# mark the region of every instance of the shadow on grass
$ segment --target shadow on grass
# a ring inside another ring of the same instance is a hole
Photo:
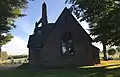
[[[14,69],[10,70],[0,70],[0,77],[34,77],[36,73],[36,71],[35,70],[21,69]]]
[[[120,72],[120,68],[117,68],[109,69],[106,67],[116,66],[120,66],[120,64],[115,64],[117,65],[109,65],[101,67],[95,67],[81,68],[83,67],[77,68],[60,68],[54,69],[56,68],[52,69],[43,69],[37,70],[33,69],[35,70],[31,69],[22,69],[18,68],[20,69],[8,70],[0,71],[0,76],[3,77],[120,77],[120,73],[118,72]]]

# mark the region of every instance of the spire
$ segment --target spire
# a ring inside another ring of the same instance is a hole
[[[42,5],[42,25],[46,25],[48,23],[47,18],[47,7],[45,1]]]

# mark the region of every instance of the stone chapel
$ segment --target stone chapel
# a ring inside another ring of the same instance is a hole
[[[27,47],[29,48],[29,64],[31,65],[35,65],[47,67],[52,67],[69,66],[74,66],[91,65],[98,64],[100,63],[99,54],[99,49],[93,45],[92,44],[93,40],[92,39],[89,35],[83,28],[80,24],[71,13],[69,9],[65,7],[64,9],[58,18],[55,23],[49,23],[47,17],[47,8],[46,3],[43,3],[42,6],[42,15],[41,19],[37,22],[36,21],[35,26],[34,32],[33,34],[29,36],[28,45]],[[41,25],[40,27],[38,26]]]

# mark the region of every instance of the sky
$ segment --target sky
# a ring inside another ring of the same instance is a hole
[[[68,7],[69,9],[70,5],[71,4],[65,4],[65,0],[34,0],[36,1],[29,2],[28,7],[28,8],[23,10],[23,14],[24,13],[28,16],[25,16],[21,18],[16,19],[16,22],[15,23],[17,27],[11,31],[11,32],[14,37],[10,42],[2,47],[3,52],[4,51],[7,51],[8,54],[11,55],[28,54],[28,50],[27,46],[29,35],[33,33],[33,30],[35,25],[34,25],[36,21],[37,21],[41,18],[42,8],[42,4],[44,1],[47,5],[47,9],[48,21],[51,22],[55,22],[62,11],[65,7]],[[87,23],[85,22],[80,22],[80,23],[85,30],[89,33],[87,30],[89,28]],[[93,44],[95,45],[101,49],[102,49],[102,47],[99,43],[95,44],[97,43]]]

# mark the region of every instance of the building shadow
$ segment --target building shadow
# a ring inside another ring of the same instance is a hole
[[[114,68],[107,68],[109,67],[120,66],[120,64],[115,64],[117,65],[110,65],[99,67],[90,67],[84,66],[87,68],[77,67],[79,68],[73,67],[68,67],[60,68],[62,67],[57,68],[53,68],[37,69],[33,69],[23,68],[19,68],[11,70],[8,70],[0,71],[0,75],[4,77],[14,77],[12,76],[17,77],[120,77],[119,71],[120,73],[120,67]]]

